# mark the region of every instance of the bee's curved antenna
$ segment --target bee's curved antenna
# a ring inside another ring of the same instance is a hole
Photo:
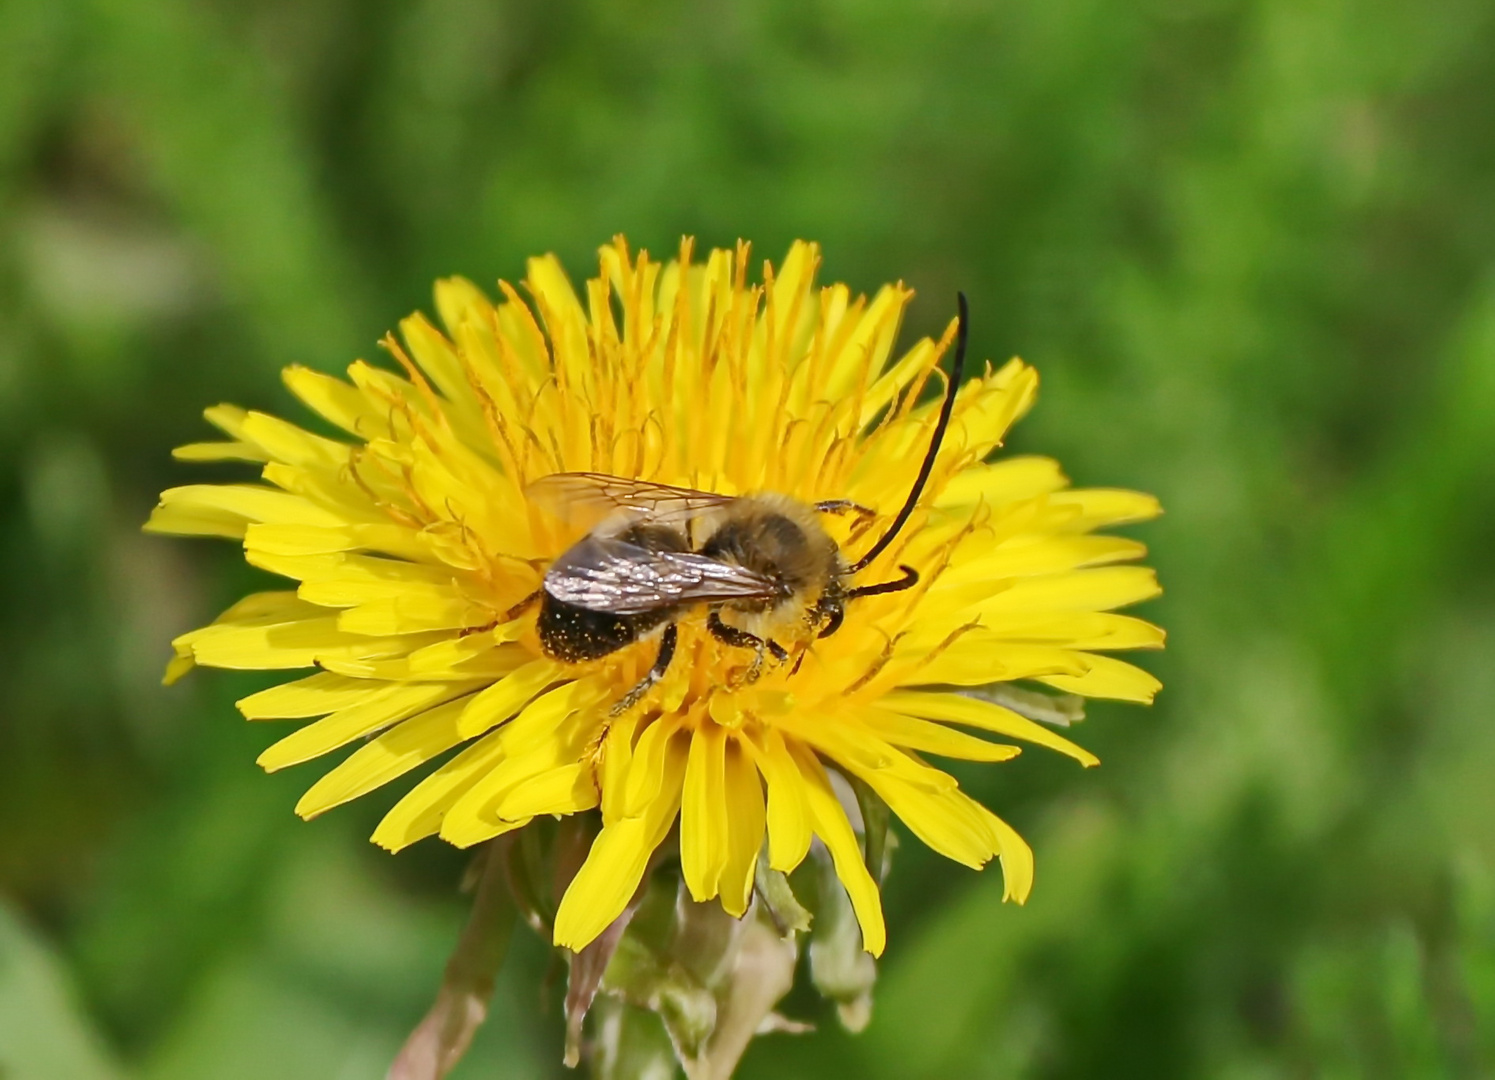
[[[930,475],[951,417],[956,396],[962,377],[968,337],[968,306],[964,293],[957,293],[958,317],[957,346],[947,391],[930,445],[920,470],[904,505],[882,537],[859,559],[848,568],[848,573],[855,573],[863,569],[885,550],[908,520],[914,510]]]

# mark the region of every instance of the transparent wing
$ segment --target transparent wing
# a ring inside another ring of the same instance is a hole
[[[537,480],[526,488],[526,496],[561,520],[589,528],[620,509],[633,511],[650,520],[663,524],[682,524],[707,510],[724,507],[734,501],[733,497],[702,491],[590,472],[568,472],[548,475]]]
[[[566,551],[552,566],[544,578],[544,590],[558,600],[594,611],[624,615],[641,613],[681,604],[739,599],[776,599],[781,593],[772,581],[748,569],[691,552],[653,551],[620,539],[588,536]]]

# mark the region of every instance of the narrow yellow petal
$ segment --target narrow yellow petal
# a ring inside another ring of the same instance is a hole
[[[519,825],[527,812],[507,813],[502,805],[512,792],[539,775],[577,763],[601,733],[597,720],[587,709],[596,699],[596,688],[585,682],[570,682],[552,690],[533,701],[500,732],[506,757],[459,799],[442,821],[441,836],[454,844],[466,847]],[[597,797],[589,768],[587,777],[592,790],[587,797],[588,806],[596,805]]]
[[[769,841],[770,865],[773,869],[787,873],[797,867],[808,853],[813,836],[804,783],[780,733],[772,728],[762,733],[758,763],[767,784],[767,821]]]
[[[1013,644],[1041,644],[1081,650],[1147,649],[1163,647],[1166,636],[1161,628],[1135,617],[1106,612],[1072,612],[1068,613],[1014,613],[984,621],[980,631],[990,639]]]
[[[682,720],[678,714],[667,713],[652,722],[641,734],[634,748],[625,784],[621,812],[624,817],[642,817],[649,805],[657,799],[662,788],[666,758],[672,744],[672,736],[679,730]]]
[[[260,448],[273,460],[298,467],[336,470],[345,466],[349,459],[350,445],[316,435],[277,417],[257,412],[249,412],[240,426],[240,438]]]
[[[810,749],[796,745],[790,748],[801,775],[814,831],[824,842],[832,857],[838,877],[846,890],[862,931],[864,949],[874,956],[880,956],[886,945],[886,928],[881,906],[879,888],[866,867],[860,844],[820,762]]]
[[[316,505],[304,497],[268,486],[244,484],[190,485],[165,490],[160,497],[159,509],[237,518],[246,525],[252,522],[269,522],[331,526],[343,525],[343,520],[335,514]],[[146,528],[158,532],[154,517]]]
[[[450,342],[423,315],[415,314],[400,322],[401,334],[414,360],[449,401],[468,397],[471,393],[460,362]]]
[[[397,637],[371,638],[338,631],[336,616],[293,620],[269,625],[235,625],[211,626],[192,633],[191,644],[196,661],[201,665],[242,670],[270,670],[304,668],[335,660],[367,660],[400,655],[431,642],[433,635],[416,634]]]
[[[373,842],[391,851],[396,851],[418,840],[438,833],[445,814],[466,792],[503,759],[503,747],[497,731],[477,741],[424,779],[392,808],[381,821],[371,838]]]
[[[1068,481],[1057,462],[1048,458],[1036,456],[1015,456],[996,462],[967,468],[950,479],[935,501],[935,505],[942,508],[971,505],[983,500],[991,507],[1059,490],[1067,485]]]
[[[944,856],[974,869],[979,869],[1001,851],[1000,840],[980,806],[956,788],[935,792],[911,783],[887,771],[871,772],[858,770],[858,774],[882,797],[890,809],[923,843]]]
[[[395,556],[405,560],[428,561],[431,555],[417,532],[407,526],[391,524],[351,523],[333,527],[289,524],[249,524],[244,533],[245,550],[267,556],[301,556],[363,551]]]
[[[706,722],[692,735],[681,810],[680,848],[682,873],[687,887],[696,901],[705,901],[717,895],[720,878],[728,857],[728,824],[723,800],[726,738],[723,729],[713,722]]]
[[[1145,545],[1129,538],[1103,535],[1039,535],[1027,534],[1000,544],[986,555],[967,564],[963,569],[975,577],[1001,583],[1005,591],[1007,578],[1054,574],[1082,568],[1141,558],[1148,552]]]
[[[357,388],[337,378],[297,365],[291,365],[283,370],[283,380],[290,391],[307,406],[330,422],[348,432],[366,440],[388,435],[387,408],[377,407]]]
[[[1067,525],[1073,532],[1154,519],[1162,513],[1158,499],[1152,495],[1121,489],[1079,489],[1057,493],[1050,498],[1054,504],[1078,507],[1081,514]]]
[[[342,610],[337,619],[339,630],[369,636],[381,636],[413,633],[434,630],[458,630],[481,625],[491,620],[492,610],[473,603],[454,588],[423,587],[406,589],[401,595],[368,601]]]
[[[189,651],[188,655],[177,654],[170,660],[164,673],[162,683],[166,686],[172,685],[188,674],[197,666]]]
[[[468,279],[457,276],[437,280],[434,287],[434,297],[438,314],[449,334],[455,336],[464,322],[473,321],[485,325],[493,313],[493,304],[482,290]]]
[[[976,727],[1042,745],[1069,755],[1087,766],[1099,765],[1099,759],[1090,752],[1041,725],[999,705],[952,693],[904,690],[887,694],[878,703],[883,708],[913,716]]]
[[[517,785],[498,802],[493,811],[498,817],[510,820],[522,820],[547,814],[560,815],[582,812],[598,806],[599,794],[590,762],[571,762],[535,775]]]
[[[473,698],[459,721],[459,730],[464,738],[474,737],[509,719],[530,703],[535,696],[562,676],[564,668],[554,662],[542,658],[529,662],[488,687]]]
[[[1154,597],[1161,592],[1154,570],[1144,567],[1119,566],[1068,572],[1020,579],[975,609],[983,619],[1015,612],[1082,611],[1102,611],[1135,603]]]
[[[1025,903],[1031,891],[1034,878],[1034,856],[1030,847],[1016,830],[984,807],[976,804],[977,809],[984,815],[999,844],[999,855],[1004,877],[1004,900],[1011,900],[1021,904]]]
[[[1000,445],[1010,426],[1030,409],[1037,394],[1038,379],[1036,371],[1017,360],[1012,360],[993,374],[971,384],[973,392],[963,394],[952,417],[948,437],[954,445],[961,445],[978,458],[983,458]]]
[[[197,442],[176,447],[172,451],[172,457],[178,461],[202,463],[208,462],[237,461],[256,463],[268,462],[269,457],[263,450],[248,443],[235,441],[236,442]]]
[[[762,783],[752,757],[745,746],[745,740],[734,736],[727,740],[725,750],[723,800],[728,830],[726,859],[720,876],[719,887],[723,908],[733,917],[741,917],[746,911],[751,899],[758,856],[764,840],[765,806]]]
[[[235,705],[247,720],[294,719],[322,716],[357,703],[387,686],[380,681],[355,679],[327,672],[319,673],[266,689],[239,700]]]
[[[627,777],[631,769],[634,753],[634,736],[640,719],[636,713],[615,719],[609,724],[602,750],[602,762],[600,780],[602,791],[602,812],[604,824],[610,824],[623,816]]]
[[[922,752],[960,759],[991,762],[1006,761],[1019,755],[1020,747],[993,743],[930,721],[917,719],[882,709],[866,708],[853,714],[858,721],[890,744]]]
[[[442,705],[402,723],[361,747],[312,786],[297,803],[295,812],[308,819],[379,787],[461,742],[456,723],[466,703],[460,699]]]
[[[660,762],[658,796],[649,802],[642,816],[624,818],[602,829],[582,867],[565,892],[557,913],[553,935],[555,945],[578,951],[592,942],[622,911],[636,891],[651,854],[671,828],[680,806],[682,785],[689,750],[685,736],[672,738]]]
[[[1134,666],[1111,657],[1080,653],[1089,670],[1079,676],[1063,675],[1042,676],[1040,680],[1059,689],[1087,696],[1118,699],[1146,704],[1151,703],[1162,684],[1152,675]]]
[[[873,681],[875,687],[921,684],[983,685],[992,682],[1060,675],[1081,676],[1090,668],[1074,650],[1055,646],[1007,642],[994,633],[978,628],[963,635],[952,645],[930,658],[928,639],[911,638],[896,652],[901,664],[889,664],[884,675]]]
[[[468,696],[481,684],[470,682],[390,684],[367,691],[363,700],[304,726],[267,748],[257,759],[257,764],[269,772],[307,761],[447,701]]]

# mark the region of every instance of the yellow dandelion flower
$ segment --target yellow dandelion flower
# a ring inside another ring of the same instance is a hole
[[[601,250],[601,271],[578,296],[554,256],[529,261],[526,298],[506,283],[497,304],[462,278],[438,282],[435,302],[446,333],[414,314],[384,343],[405,375],[356,361],[344,381],[297,366],[284,371],[291,392],[348,437],[328,439],[271,416],[222,404],[205,415],[229,440],[181,447],[180,459],[261,462],[264,483],[195,485],[165,491],[148,529],[242,540],[248,562],[300,584],[247,597],[209,625],[177,638],[168,681],[199,664],[234,669],[320,669],[238,702],[247,719],[310,719],[259,757],[269,771],[360,744],[304,794],[295,811],[309,819],[458,749],[392,807],[372,838],[393,851],[432,834],[466,847],[547,816],[600,810],[601,830],[556,913],[555,943],[580,950],[621,913],[678,817],[681,872],[691,895],[740,916],[749,906],[760,848],[776,870],[793,870],[818,836],[830,853],[873,955],[885,946],[879,891],[830,773],[859,778],[928,846],[972,868],[1000,858],[1008,897],[1023,902],[1032,884],[1033,854],[1020,836],[924,758],[1006,761],[1020,750],[971,731],[1047,746],[1091,766],[1098,759],[1053,729],[968,688],[1030,679],[1068,693],[1149,702],[1159,685],[1151,676],[1100,651],[1161,646],[1160,629],[1113,610],[1157,594],[1152,571],[1122,564],[1144,555],[1142,544],[1095,530],[1157,515],[1153,497],[1121,490],[1071,490],[1055,461],[1035,456],[987,461],[1036,395],[1037,373],[1016,359],[962,385],[920,503],[891,544],[855,575],[843,623],[828,637],[813,589],[752,604],[685,603],[665,625],[634,625],[619,648],[564,651],[542,643],[534,600],[560,556],[574,557],[598,516],[556,508],[557,475],[583,472],[734,497],[766,492],[793,522],[812,516],[846,558],[869,549],[902,506],[936,428],[941,402],[918,404],[958,326],[888,362],[910,291],[898,284],[861,298],[841,284],[817,288],[818,248],[802,242],[752,284],[746,244],[693,263],[689,240],[670,264],[632,256],[621,238]],[[916,577],[913,587],[857,595],[855,588]],[[674,657],[650,684],[666,632]]]

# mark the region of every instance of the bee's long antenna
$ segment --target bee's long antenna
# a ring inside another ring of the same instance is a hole
[[[848,573],[855,573],[863,569],[885,550],[908,520],[915,508],[930,475],[951,417],[956,396],[963,372],[968,333],[968,307],[964,293],[957,293],[958,317],[957,346],[946,394],[931,442],[917,477],[904,505],[888,529],[869,551],[848,568]]]

